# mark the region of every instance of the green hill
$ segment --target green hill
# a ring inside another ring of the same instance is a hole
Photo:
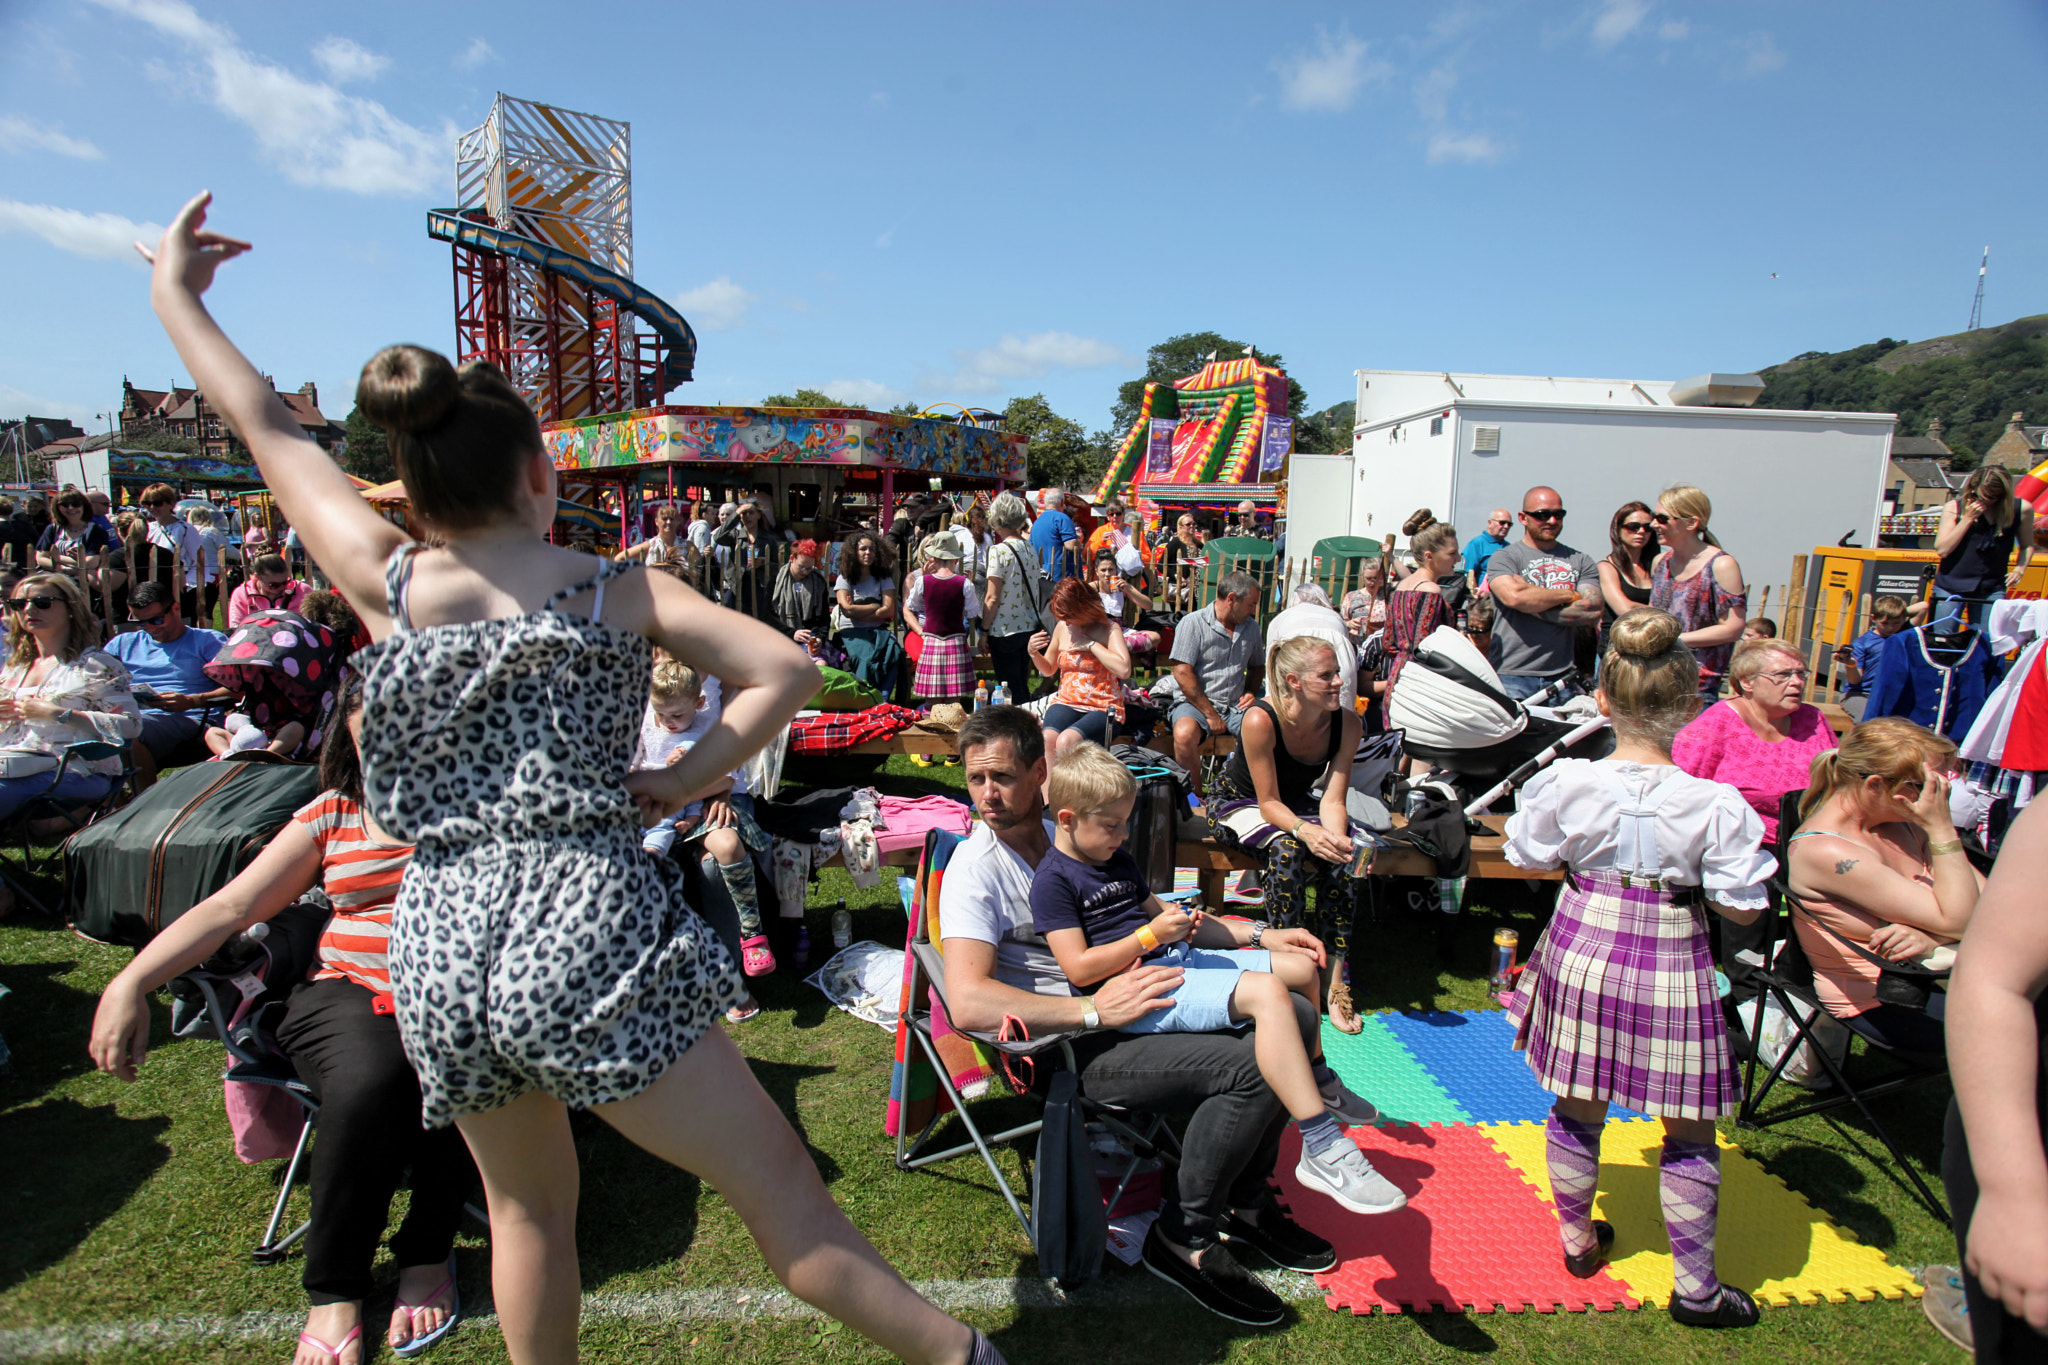
[[[2036,421],[2048,417],[2048,313],[1993,327],[1912,343],[1887,338],[1837,353],[1810,352],[1760,371],[1767,385],[1756,406],[1770,408],[1898,413],[1900,434],[1924,434],[1929,420],[1939,417],[1959,468],[1970,468],[1998,437],[2013,412],[2025,412]]]

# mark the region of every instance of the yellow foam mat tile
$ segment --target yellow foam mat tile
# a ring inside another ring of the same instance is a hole
[[[1715,1266],[1722,1281],[1748,1291],[1760,1304],[1783,1305],[1918,1297],[1922,1290],[1907,1271],[1888,1263],[1880,1251],[1864,1246],[1732,1144],[1716,1136],[1721,1153],[1721,1185]],[[1658,1169],[1663,1125],[1655,1119],[1609,1121],[1603,1131],[1600,1184],[1594,1214],[1615,1226],[1616,1240],[1608,1271],[1647,1304],[1664,1305],[1673,1289],[1673,1270],[1660,1207]],[[1544,1125],[1535,1123],[1481,1125],[1512,1168],[1548,1202],[1550,1192]]]

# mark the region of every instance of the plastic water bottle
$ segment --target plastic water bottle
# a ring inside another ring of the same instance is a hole
[[[986,682],[978,682],[973,695],[973,704],[972,709],[977,711],[990,704],[990,691]]]
[[[806,926],[800,923],[792,959],[795,970],[801,973],[808,968],[810,956],[810,942]]]
[[[990,703],[999,706],[1011,704],[1010,693],[1006,683],[999,681],[991,694]]]
[[[840,898],[831,919],[831,929],[832,939],[835,950],[844,950],[851,944],[852,923],[845,899]]]
[[[1494,950],[1489,980],[1489,991],[1497,995],[1512,990],[1518,949],[1518,932],[1504,927],[1496,930],[1493,940]]]

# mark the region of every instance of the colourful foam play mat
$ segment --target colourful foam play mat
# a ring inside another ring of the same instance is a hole
[[[1409,1196],[1405,1210],[1376,1216],[1359,1216],[1300,1186],[1293,1174],[1299,1143],[1290,1126],[1279,1166],[1281,1196],[1298,1222],[1332,1242],[1341,1258],[1337,1269],[1315,1277],[1330,1308],[1354,1311],[1580,1311],[1663,1306],[1672,1290],[1672,1268],[1660,1211],[1657,1170],[1662,1123],[1616,1108],[1604,1132],[1597,1216],[1615,1225],[1616,1242],[1609,1264],[1589,1280],[1574,1279],[1564,1269],[1545,1165],[1544,1122],[1552,1100],[1533,1080],[1500,1011],[1370,1014],[1358,1036],[1324,1028],[1325,1054],[1350,1086],[1383,1110],[1385,1124],[1350,1131],[1376,1168]],[[1722,1141],[1722,1179],[1716,1265],[1721,1278],[1771,1305],[1918,1296],[1913,1276],[1861,1244],[1734,1146]]]

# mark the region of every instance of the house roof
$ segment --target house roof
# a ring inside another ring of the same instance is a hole
[[[1930,459],[1902,458],[1895,454],[1892,460],[1893,467],[1919,487],[1933,487],[1950,488],[1954,487],[1946,469],[1942,464]]]
[[[1946,459],[1952,455],[1950,448],[1936,437],[1895,435],[1892,444],[1892,455],[1895,460],[1903,458],[1930,459]]]
[[[303,428],[324,429],[332,424],[305,395],[294,392],[282,392],[278,395]]]

